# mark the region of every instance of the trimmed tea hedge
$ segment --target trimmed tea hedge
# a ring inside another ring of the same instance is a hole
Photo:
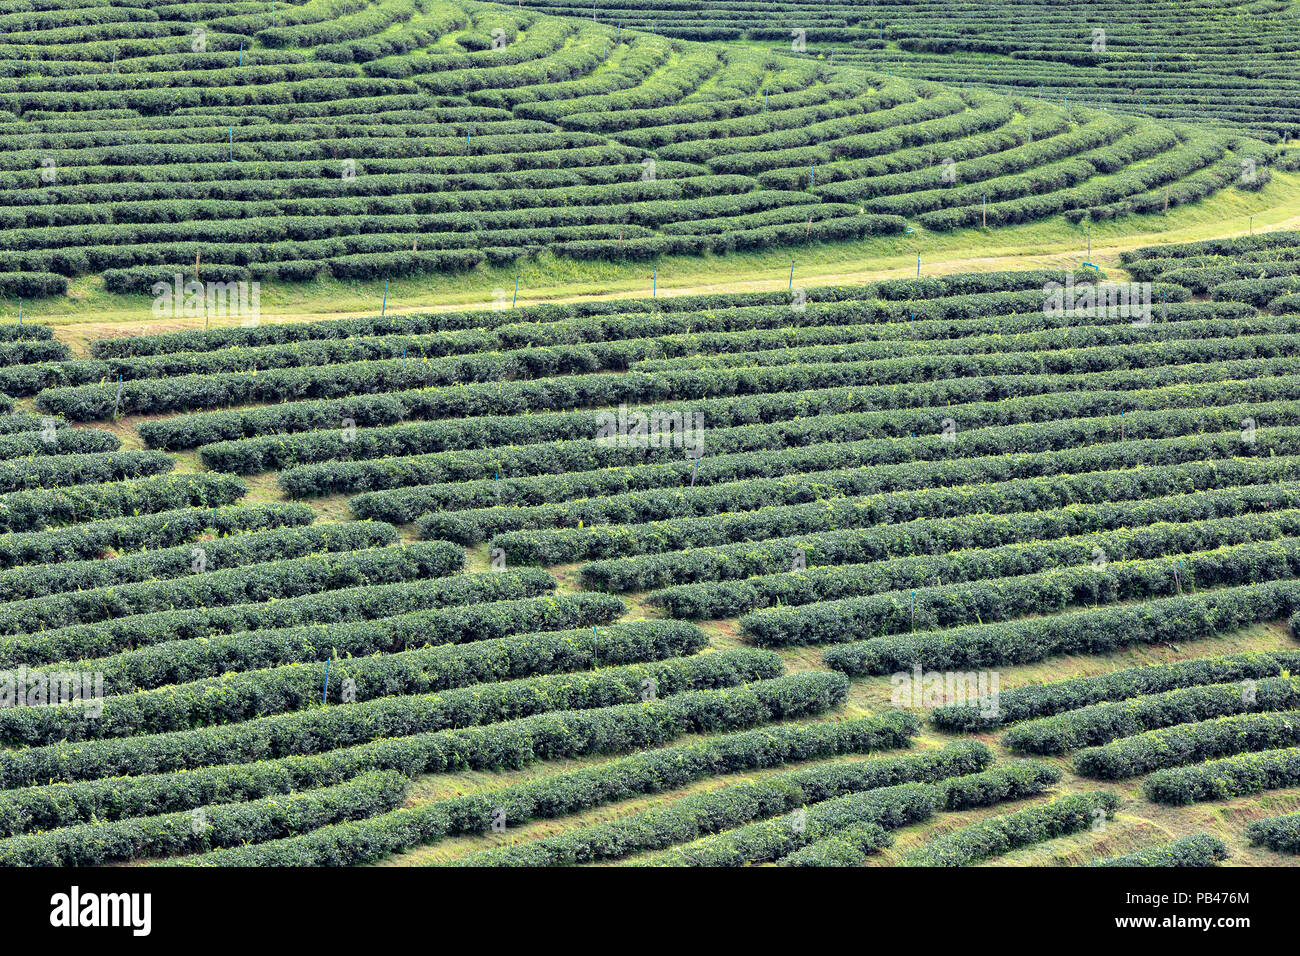
[[[1300,812],[1254,821],[1247,826],[1246,833],[1252,844],[1266,847],[1280,853],[1296,854],[1300,852]]]
[[[423,830],[422,839],[434,842],[447,832],[485,832],[498,805],[507,809],[507,820],[521,820],[618,799],[625,786],[671,786],[677,772],[685,775],[771,765],[793,760],[905,746],[919,727],[910,714],[827,723],[779,725],[756,731],[740,731],[766,721],[815,715],[843,701],[848,685],[827,680],[827,675],[807,672],[720,690],[693,691],[648,702],[582,711],[552,712],[505,723],[387,739],[312,755],[199,768],[179,772],[82,781],[0,792],[0,831],[10,834],[103,819],[164,813],[224,801],[249,800],[272,794],[327,785],[372,769],[396,769],[411,777],[426,772],[520,768],[538,760],[645,750],[633,756],[497,791],[495,795],[466,796],[442,802],[447,806],[401,811],[355,833],[331,834],[328,829],[280,845],[249,851],[273,865],[290,865],[298,858],[337,865],[369,859],[385,852],[387,838],[412,834],[407,824],[448,828]],[[679,747],[654,748],[686,734],[728,733]]]
[[[1184,805],[1202,801],[1231,799],[1238,796],[1297,786],[1300,782],[1300,748],[1286,748],[1227,757],[1191,766],[1158,770],[1143,782],[1143,791],[1148,800],[1171,805]]]
[[[1088,865],[1096,867],[1203,867],[1212,866],[1227,859],[1229,855],[1227,847],[1219,838],[1207,833],[1199,833],[1123,855],[1091,861]],[[1248,826],[1247,833],[1254,839],[1255,829],[1263,820]]]
[[[1048,803],[986,820],[949,833],[904,856],[899,863],[905,866],[964,866],[1018,849],[1082,831],[1103,823],[1113,815],[1121,801],[1114,793],[1097,791],[1063,796]]]
[[[931,781],[984,768],[992,757],[980,743],[955,744],[943,750],[907,757],[833,764],[786,772],[682,798],[669,805],[524,844],[477,852],[455,860],[455,866],[555,866],[622,858],[635,853],[656,850],[818,803],[853,794],[876,793],[871,804],[887,814],[900,814],[904,823],[927,818],[938,805],[939,795],[934,787],[914,781]]]

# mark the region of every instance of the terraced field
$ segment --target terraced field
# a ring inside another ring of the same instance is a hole
[[[716,254],[917,232],[992,227],[1063,215],[1071,222],[1169,210],[1228,188],[1259,189],[1279,148],[1237,132],[1142,119],[1020,89],[1008,94],[934,83],[886,65],[682,39],[607,18],[575,19],[470,0],[308,0],[300,4],[101,2],[97,0],[10,0],[0,4],[0,231],[0,294],[11,300],[65,293],[70,278],[99,274],[107,292],[149,293],[178,275],[210,281],[386,280],[412,274],[507,266],[546,252],[571,260],[648,260],[667,254]]]
[[[1034,95],[1058,102],[1070,100],[1156,118],[1240,130],[1274,142],[1300,137],[1300,83],[1292,66],[1300,46],[1300,28],[1294,4],[1278,0],[1158,0],[1137,4],[1103,0],[1069,4],[1056,0],[939,0],[919,3],[908,0],[795,0],[779,3],[762,0],[682,0],[639,7],[621,0],[527,0],[524,6],[550,13],[600,19],[679,38],[756,42],[779,50],[802,44],[807,55],[955,86]]]
[[[769,293],[626,300],[202,329],[99,339],[83,357],[34,324],[1,326],[0,507],[0,663],[25,705],[0,708],[0,864],[409,865],[1127,865],[1291,864],[1300,841],[1300,658],[1292,619],[1300,610],[1300,333],[1289,269],[1300,232],[1138,250],[1106,283],[1092,270],[976,273]]]

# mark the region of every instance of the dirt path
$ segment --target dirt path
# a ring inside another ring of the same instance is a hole
[[[76,347],[100,338],[132,335],[153,334],[205,327],[203,319],[168,318],[126,322],[71,322],[53,326],[56,337]],[[925,264],[923,275],[963,272],[979,272],[1047,267],[1064,268],[1079,260],[1076,252],[1063,252],[1039,255],[1015,255],[940,259]],[[768,291],[783,289],[786,284],[782,279],[769,277],[747,280],[726,277],[712,282],[662,283],[658,291],[661,297]],[[881,279],[905,278],[915,274],[914,265],[895,266],[831,271],[800,270],[799,281],[801,286],[858,285]],[[580,300],[613,300],[640,296],[632,290],[617,290],[519,296],[519,307]],[[278,323],[332,320],[374,314],[374,309],[352,311],[264,313],[262,320]],[[414,299],[404,297],[401,312],[423,311],[432,312],[473,310],[464,304]],[[1117,269],[1120,248],[1097,250],[1093,258],[1109,269]]]
[[[1084,256],[1076,244],[1057,244],[1057,248],[1041,251],[1013,251],[984,255],[955,255],[939,252],[923,260],[922,275],[1041,268],[1063,268],[1078,264]],[[203,318],[175,318],[134,321],[79,321],[73,316],[50,315],[37,320],[53,324],[56,336],[80,352],[88,342],[107,337],[158,333],[204,327]],[[910,257],[892,256],[887,264],[864,259],[860,267],[837,262],[820,271],[814,263],[801,263],[797,278],[801,286],[850,285],[915,275],[915,263]],[[775,291],[785,287],[788,279],[768,273],[763,278],[747,279],[721,274],[714,282],[694,274],[676,284],[667,276],[660,277],[659,296]],[[1118,260],[1121,252],[1141,246],[1201,239],[1199,228],[1162,233],[1144,232],[1125,237],[1123,241],[1093,246],[1090,259],[1115,277],[1126,278]],[[519,307],[560,302],[644,297],[644,289],[630,288],[626,279],[568,287],[554,294],[536,293],[519,295]],[[261,320],[275,323],[329,320],[376,314],[374,308],[329,311],[265,311]],[[477,310],[485,306],[439,300],[440,293],[431,291],[424,295],[403,295],[400,312],[431,312]],[[1300,213],[1274,208],[1253,217],[1258,230],[1300,229]],[[1246,222],[1224,221],[1223,236],[1245,233]],[[1027,244],[1041,249],[1041,243]]]

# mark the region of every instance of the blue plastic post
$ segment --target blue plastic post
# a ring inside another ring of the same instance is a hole
[[[381,318],[383,318],[386,313],[386,298],[387,298],[389,282],[386,279],[382,304],[381,307]]]
[[[330,663],[330,659],[327,657],[322,697],[322,704],[327,704],[328,687]]]

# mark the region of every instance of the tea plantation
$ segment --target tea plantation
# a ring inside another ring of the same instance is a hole
[[[674,37],[702,40],[745,40],[787,51],[799,39],[807,54],[957,86],[1036,95],[1059,103],[1067,99],[1157,118],[1246,131],[1269,142],[1300,137],[1300,81],[1294,68],[1300,37],[1295,5],[1281,0],[1153,0],[1138,4],[1104,0],[1072,4],[1058,0],[807,0],[678,0],[641,7],[621,0],[527,0],[522,5],[549,13],[600,18]]]
[[[470,0],[307,0],[302,4],[192,3],[7,0],[0,11],[0,294],[10,299],[62,294],[77,277],[97,275],[108,292],[143,293],[183,272],[215,281],[374,280],[515,264],[544,252],[574,261],[631,261],[671,254],[716,254],[968,227],[994,227],[1063,215],[1071,221],[1160,212],[1233,188],[1261,189],[1279,152],[1267,130],[1152,122],[1026,86],[994,93],[963,82],[936,84],[913,67],[709,42],[710,30],[660,31],[611,9],[583,20]]]
[[[0,862],[13,866],[172,862],[205,866],[626,864],[658,866],[1044,863],[1146,866],[1291,862],[1300,814],[1300,655],[1288,620],[1300,610],[1300,324],[1293,304],[1299,232],[1137,249],[1124,257],[1129,276],[1152,285],[1130,302],[1116,276],[1043,270],[953,274],[848,286],[246,325],[100,338],[80,357],[40,324],[3,325],[5,413],[0,428],[0,660],[22,706],[0,707]],[[94,675],[94,694],[52,699],[78,675]]]
[[[1282,0],[1157,2],[624,0],[0,0],[0,867],[228,867],[1274,867],[1300,857],[1300,157],[1296,9]]]

